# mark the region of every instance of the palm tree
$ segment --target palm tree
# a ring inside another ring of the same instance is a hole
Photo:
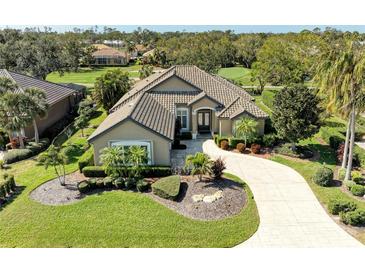
[[[100,160],[104,168],[107,175],[112,176],[119,176],[119,170],[124,168],[127,164],[126,154],[124,148],[121,146],[111,146],[113,147],[108,147],[103,149],[101,153]]]
[[[247,145],[247,139],[255,135],[257,131],[257,122],[254,120],[250,118],[243,117],[235,123],[235,133],[236,137],[240,138],[244,138],[245,146]]]
[[[140,176],[140,172],[141,166],[146,164],[148,161],[148,157],[146,149],[140,146],[134,146],[136,145],[129,147],[128,156],[128,163],[132,165],[134,170],[135,170],[135,177],[139,177]]]
[[[40,117],[41,118],[45,117],[47,115],[48,105],[47,101],[46,100],[46,94],[43,90],[35,88],[30,88],[25,90],[25,94],[27,95],[29,99],[29,103],[28,112],[32,119],[34,130],[34,138],[36,143],[39,143],[39,134],[38,127],[36,122],[36,118]]]
[[[1,127],[8,132],[10,141],[12,140],[12,132],[17,132],[19,139],[21,149],[24,148],[24,144],[23,137],[20,132],[21,130],[31,122],[31,118],[26,110],[29,105],[29,98],[25,94],[21,93],[6,93],[1,97],[0,104],[0,127]]]
[[[11,80],[8,78],[4,77],[0,77],[0,96],[3,95],[8,92],[13,92],[18,88],[16,84]]]
[[[185,167],[188,168],[192,168],[191,171],[191,175],[195,175],[198,174],[199,176],[199,181],[202,181],[202,176],[205,174],[211,174],[212,172],[212,168],[213,162],[209,157],[209,156],[201,152],[198,152],[194,155],[188,155],[186,158],[186,162]]]
[[[348,122],[345,141],[345,148],[342,167],[347,167],[346,170],[345,180],[349,180],[351,176],[355,135],[355,125],[356,115],[360,108],[361,99],[364,95],[363,90],[364,86],[365,64],[365,55],[364,48],[359,42],[351,41],[347,41],[344,45],[337,44],[323,54],[322,61],[317,73],[316,78],[319,82],[319,86],[320,94],[325,95],[328,99],[327,109],[331,111],[340,111],[346,117],[348,117]]]
[[[67,163],[67,159],[66,155],[61,152],[60,148],[53,145],[51,145],[47,150],[47,151],[43,153],[38,157],[38,161],[46,168],[44,169],[48,169],[49,166],[52,166],[54,169],[60,183],[62,187],[63,186],[65,185],[65,178],[66,174],[65,169],[65,164]]]

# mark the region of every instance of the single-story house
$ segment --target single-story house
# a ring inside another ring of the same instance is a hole
[[[179,65],[154,74],[140,81],[114,105],[108,116],[89,138],[89,142],[94,145],[95,163],[100,164],[99,158],[101,149],[110,146],[124,146],[139,145],[146,148],[149,156],[149,165],[170,165],[171,144],[174,139],[176,119],[180,120],[182,131],[191,132],[194,140],[201,134],[210,134],[217,133],[221,135],[233,135],[235,121],[244,116],[250,117],[258,121],[258,134],[264,134],[265,119],[269,116],[255,105],[251,96],[241,88],[218,76],[210,74],[193,65]]]
[[[116,65],[114,66],[123,65],[127,65],[129,61],[129,57],[127,52],[125,51],[118,50],[108,46],[104,45],[100,46],[101,45],[96,45],[97,50],[96,50],[92,55],[95,61],[93,65],[100,66],[107,66],[105,65],[111,66]]]
[[[5,77],[11,80],[17,84],[18,88],[17,92],[24,92],[25,89],[30,88],[38,88],[42,90],[46,93],[46,99],[49,106],[47,116],[43,118],[37,118],[36,121],[40,136],[48,128],[70,113],[72,109],[82,98],[77,90],[67,87],[63,85],[53,83],[35,78],[30,76],[15,72],[9,71],[5,69],[0,69],[0,77]],[[30,138],[34,136],[34,130],[32,124],[30,126],[24,129],[25,136]]]

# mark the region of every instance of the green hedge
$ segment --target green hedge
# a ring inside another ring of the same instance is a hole
[[[172,176],[171,176],[163,178],[159,180],[152,184],[152,190],[154,194],[162,198],[166,199],[175,200],[179,194],[181,181],[180,180],[180,176],[176,175]]]
[[[36,155],[45,150],[49,145],[49,139],[40,139],[40,143],[30,142],[28,143],[24,149],[14,149],[8,150],[3,159],[5,164],[9,164],[24,160]]]
[[[345,223],[345,224],[349,224],[353,226],[361,226],[365,225],[365,211],[360,209],[356,209],[355,211],[343,212],[340,213],[341,221]]]
[[[336,200],[330,200],[329,204],[328,205],[328,209],[331,214],[336,215],[340,214],[341,212],[345,212],[354,211],[357,207],[357,206],[354,202],[350,201],[346,201],[338,199],[334,199]]]
[[[94,151],[93,147],[90,147],[79,159],[78,164],[80,172],[82,172],[83,168],[87,166],[92,166],[94,163]]]
[[[171,167],[167,166],[145,166],[141,168],[141,175],[144,177],[163,177],[170,176],[172,173]],[[87,177],[106,177],[106,175],[102,166],[87,166],[82,169],[82,173]],[[129,167],[130,170],[133,167]]]

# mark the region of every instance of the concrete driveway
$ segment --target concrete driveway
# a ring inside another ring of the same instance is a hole
[[[247,155],[239,154],[222,150],[218,148],[212,140],[208,140],[203,143],[203,151],[213,158],[221,157],[225,160],[228,172],[238,176],[248,184],[253,192],[260,216],[260,223],[258,231],[249,239],[237,247],[363,247],[363,245],[346,232],[331,219],[317,200],[304,178],[299,173],[288,167],[272,161]]]

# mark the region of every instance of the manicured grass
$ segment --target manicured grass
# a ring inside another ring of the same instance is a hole
[[[273,109],[273,104],[274,98],[276,94],[276,91],[270,90],[264,90],[261,95],[262,101],[269,109]]]
[[[0,209],[0,247],[231,247],[246,240],[257,230],[259,223],[259,218],[255,202],[248,186],[243,184],[248,197],[248,202],[240,214],[218,221],[200,221],[189,219],[176,213],[143,194],[124,191],[112,191],[91,195],[75,204],[60,206],[46,206],[34,201],[29,198],[29,193],[43,183],[56,177],[52,168],[45,170],[43,166],[38,165],[35,159],[30,159],[12,165],[7,172],[15,175],[16,183],[22,187],[21,193],[11,202],[4,207]],[[86,144],[86,139],[80,136],[79,130],[64,145],[71,143],[82,145]],[[78,170],[77,161],[81,154],[77,154],[65,168],[68,173]],[[90,125],[98,125],[105,117],[105,111],[99,116],[91,121]],[[226,178],[239,181],[239,179],[227,173]],[[95,129],[89,128],[84,131],[89,135]]]
[[[93,86],[96,79],[98,77],[105,73],[107,70],[118,68],[129,72],[130,77],[139,77],[138,70],[142,67],[139,65],[132,65],[134,66],[122,67],[109,67],[95,68],[89,69],[91,68],[81,68],[79,72],[74,72],[66,73],[62,76],[55,72],[52,73],[47,76],[47,80],[52,82],[59,83],[70,83],[68,82],[74,83],[85,84],[90,87]]]
[[[272,160],[288,166],[292,168],[301,174],[306,180],[319,201],[327,207],[330,200],[335,199],[342,199],[348,201],[353,201],[359,206],[357,207],[365,210],[365,203],[361,202],[341,191],[340,187],[333,186],[331,187],[323,187],[313,183],[311,179],[316,170],[324,163],[333,170],[336,163],[335,156],[335,152],[327,145],[320,144],[318,140],[316,135],[315,137],[308,139],[299,143],[302,145],[307,145],[320,153],[320,158],[316,161],[305,161],[305,163],[302,161],[291,160],[280,156],[275,156],[270,159]],[[364,231],[357,234],[357,238],[363,243],[365,244],[365,231]]]
[[[255,98],[255,103],[260,109],[264,111],[268,114],[271,115],[272,111],[269,107],[265,105],[262,99],[262,95],[256,95],[252,96]]]
[[[227,79],[236,81],[241,85],[246,86],[257,85],[257,83],[251,81],[252,76],[251,75],[251,69],[245,68],[241,66],[234,66],[236,67],[222,68],[218,71],[218,75],[222,77]]]

